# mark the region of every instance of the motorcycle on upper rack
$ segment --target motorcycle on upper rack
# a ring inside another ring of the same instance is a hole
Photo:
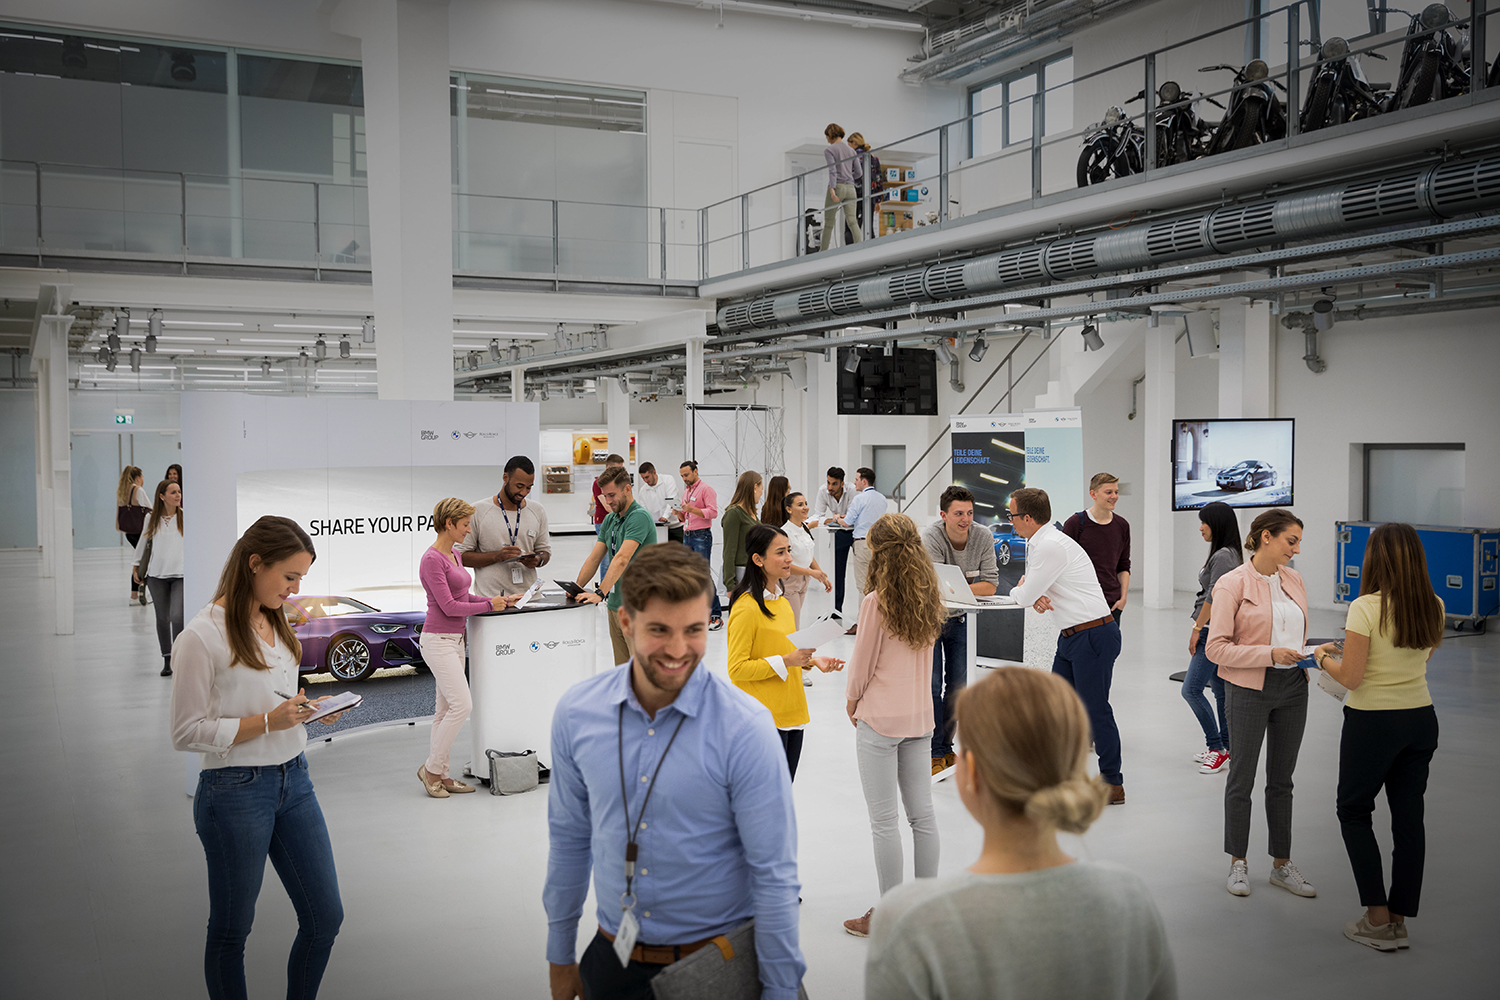
[[[1262,59],[1255,59],[1242,68],[1224,64],[1201,68],[1200,73],[1227,70],[1235,72],[1235,81],[1227,111],[1208,144],[1206,155],[1213,155],[1283,138],[1287,133],[1286,113],[1272,86],[1285,90],[1280,81],[1270,78],[1267,64]]]
[[[1104,120],[1085,132],[1084,147],[1079,159],[1077,174],[1080,187],[1143,171],[1145,159],[1145,131],[1127,117],[1122,107],[1116,105],[1107,111]],[[1203,155],[1211,129],[1196,113],[1199,96],[1184,100],[1179,84],[1168,80],[1158,88],[1158,106],[1155,118],[1157,133],[1156,168],[1189,161]],[[1144,100],[1144,90],[1124,103],[1128,104]]]
[[[1399,75],[1395,89],[1387,99],[1384,111],[1399,110],[1467,93],[1471,82],[1466,27],[1459,38],[1443,27],[1455,19],[1446,4],[1432,3],[1418,13],[1388,7],[1380,8],[1385,12],[1403,14],[1411,18],[1402,52]],[[1421,32],[1431,32],[1419,38],[1411,37]]]
[[[1350,56],[1347,39],[1335,36],[1326,40],[1321,48],[1322,63],[1312,81],[1299,119],[1300,131],[1306,132],[1380,115],[1389,96],[1383,92],[1389,84],[1372,84],[1366,79],[1358,56]],[[1382,59],[1387,57],[1371,51],[1372,56]]]

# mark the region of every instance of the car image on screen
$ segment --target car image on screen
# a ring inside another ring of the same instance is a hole
[[[1024,562],[1026,558],[1026,539],[1014,532],[1013,525],[1007,521],[999,521],[992,526],[992,531],[997,563],[1002,567],[1014,562]]]
[[[424,612],[384,612],[345,596],[319,595],[298,595],[287,600],[281,608],[302,645],[299,673],[329,672],[340,681],[364,680],[380,668],[405,666],[422,660],[419,644],[421,628],[426,616]]]
[[[1217,473],[1215,481],[1219,489],[1226,491],[1247,491],[1267,486],[1274,486],[1277,482],[1277,474],[1274,468],[1268,463],[1256,460],[1244,460]]]

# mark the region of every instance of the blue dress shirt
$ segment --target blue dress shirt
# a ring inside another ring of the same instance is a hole
[[[798,940],[797,834],[791,783],[782,746],[767,708],[699,664],[674,702],[650,718],[634,695],[630,662],[575,685],[560,701],[553,718],[551,775],[548,806],[550,846],[543,900],[549,922],[547,960],[560,966],[575,962],[578,927],[593,867],[599,925],[611,934],[618,931],[625,880],[626,815],[621,800],[619,733],[620,705],[624,703],[623,757],[631,818],[637,815],[659,761],[661,770],[638,832],[638,856],[633,887],[641,944],[668,945],[699,941],[733,929],[752,916],[763,995],[767,1000],[794,1000],[805,969]],[[664,762],[661,757],[680,719],[683,726]]]
[[[852,527],[854,540],[864,539],[873,523],[887,511],[887,499],[872,486],[864,489],[854,498],[845,517],[845,521]]]

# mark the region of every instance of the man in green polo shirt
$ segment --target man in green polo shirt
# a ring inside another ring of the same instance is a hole
[[[608,567],[600,584],[592,591],[586,590],[576,599],[596,603],[607,599],[609,628],[616,665],[624,663],[634,655],[630,644],[620,627],[618,617],[622,601],[620,582],[637,548],[656,542],[656,529],[652,515],[634,499],[630,476],[624,467],[610,467],[599,477],[600,499],[609,512],[602,523],[596,543],[578,575],[576,582],[581,589],[593,578],[604,558],[609,557]]]

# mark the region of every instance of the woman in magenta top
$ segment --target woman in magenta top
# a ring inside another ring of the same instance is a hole
[[[419,577],[428,597],[428,609],[419,643],[423,658],[435,679],[436,707],[432,728],[429,757],[417,772],[429,797],[446,798],[451,793],[472,792],[474,787],[448,777],[450,748],[471,711],[472,701],[465,674],[465,625],[467,616],[504,608],[518,600],[520,595],[501,595],[487,599],[469,596],[471,578],[452,551],[468,534],[474,508],[462,499],[448,498],[435,505],[432,521],[438,538],[420,557]]]

